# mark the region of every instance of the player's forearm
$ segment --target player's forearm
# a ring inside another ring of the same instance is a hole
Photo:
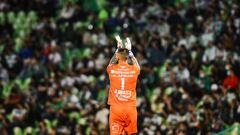
[[[134,56],[130,58],[132,59],[134,65],[136,65],[140,70],[140,66],[136,58]]]
[[[117,49],[110,61],[109,64],[117,64],[118,60],[117,61],[116,55]]]
[[[115,38],[117,41],[117,49],[114,54],[109,63],[110,64],[117,64],[118,63],[118,59],[116,58],[116,54],[118,50],[118,48],[122,48],[122,41],[119,35],[116,35]]]
[[[129,51],[129,56],[131,61],[133,65],[136,65],[140,70],[140,65],[139,65],[137,60],[131,51]]]

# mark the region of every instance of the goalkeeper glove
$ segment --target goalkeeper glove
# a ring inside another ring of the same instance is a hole
[[[122,40],[121,39],[119,35],[116,35],[115,38],[117,41],[117,48],[123,48]]]
[[[131,65],[133,65],[133,62],[132,57],[134,56],[131,50],[132,49],[132,45],[130,40],[127,36],[125,44],[125,48],[129,50],[128,60],[128,64]]]
[[[132,49],[132,45],[130,40],[128,36],[126,39],[125,46],[125,48],[129,50],[129,56],[130,58],[134,56],[131,50]]]
[[[130,40],[127,36],[125,44],[125,48],[129,50],[130,52],[132,47],[131,42]]]

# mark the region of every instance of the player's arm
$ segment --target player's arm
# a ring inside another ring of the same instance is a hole
[[[122,48],[122,41],[119,35],[115,36],[115,38],[117,42],[117,49],[114,54],[112,58],[110,60],[109,65],[112,64],[117,64],[118,63],[118,59],[116,58],[116,54],[118,50],[118,48]]]
[[[117,49],[114,54],[112,58],[110,60],[109,64],[117,64],[118,62],[117,57],[116,59],[116,54],[118,50],[119,49]]]
[[[135,65],[140,71],[140,66],[136,58],[130,50],[129,54],[130,60],[134,66]]]
[[[137,60],[131,50],[131,45],[132,47],[131,42],[130,40],[127,36],[125,46],[129,51],[129,62],[131,65],[135,65],[140,71],[140,66]]]

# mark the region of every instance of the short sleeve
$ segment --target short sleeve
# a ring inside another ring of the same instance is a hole
[[[111,70],[113,65],[111,64],[108,65],[106,70],[109,75],[110,70]]]

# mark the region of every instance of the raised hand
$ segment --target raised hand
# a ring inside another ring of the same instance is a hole
[[[116,35],[115,38],[117,41],[117,48],[123,48],[122,40],[121,39],[119,35]]]
[[[131,42],[128,36],[126,39],[125,46],[125,48],[129,50],[130,51],[131,51],[132,45],[131,46]]]

